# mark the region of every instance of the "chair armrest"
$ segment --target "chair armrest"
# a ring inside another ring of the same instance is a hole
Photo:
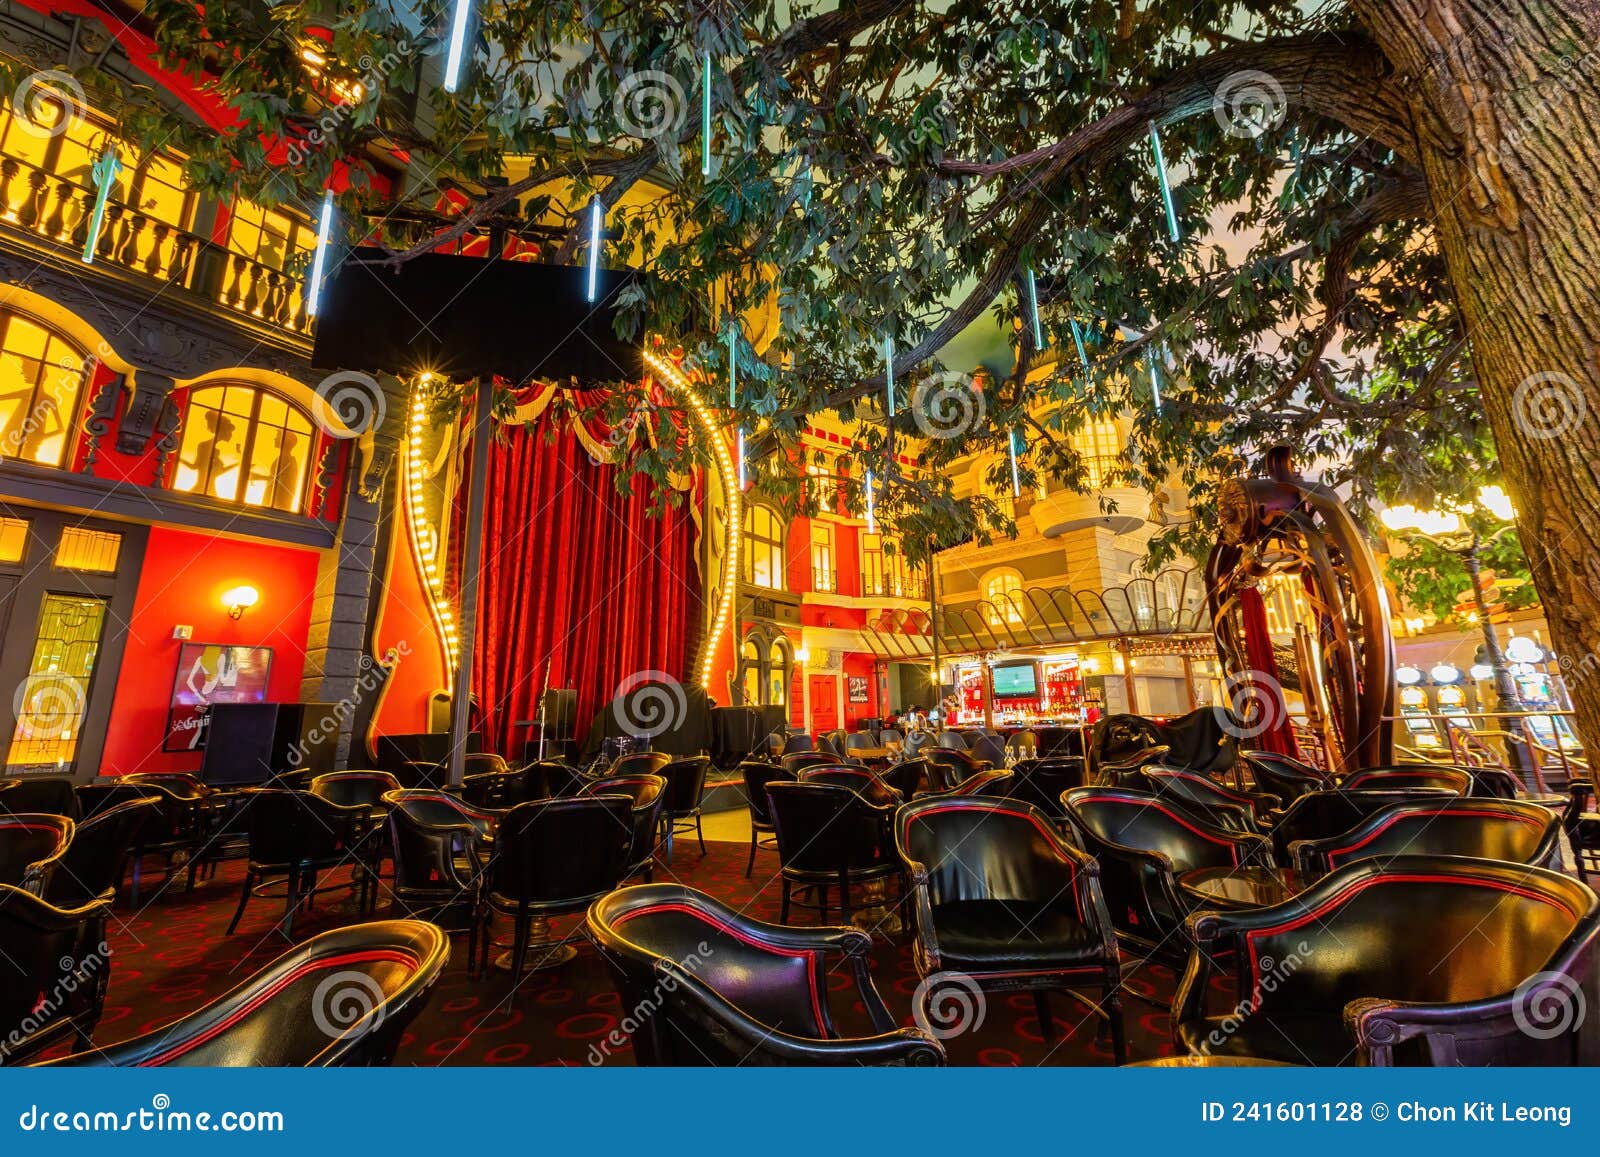
[[[917,941],[922,957],[921,964],[929,973],[941,970],[941,955],[928,887],[929,874],[926,865],[920,862],[907,859],[902,852],[902,859],[907,875],[907,885],[911,890],[915,920],[917,927]]]
[[[1519,1016],[1515,1009],[1516,999],[1510,994],[1476,1001],[1420,1004],[1364,997],[1346,1004],[1343,1017],[1346,1030],[1361,1051],[1365,1064],[1387,1067],[1393,1063],[1393,1049],[1404,1042],[1420,1039],[1426,1041],[1431,1051],[1438,1050],[1433,1063],[1455,1066],[1457,1041],[1485,1041],[1529,1036],[1525,1027],[1526,1014]],[[1563,1010],[1574,1015],[1571,1028],[1575,1037],[1582,1005]]]

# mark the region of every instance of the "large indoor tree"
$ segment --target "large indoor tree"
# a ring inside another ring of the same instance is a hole
[[[265,200],[315,205],[337,167],[355,162],[342,207],[401,262],[494,216],[513,213],[548,229],[544,260],[583,260],[586,207],[598,195],[622,240],[610,252],[653,273],[627,318],[682,347],[712,381],[726,382],[729,328],[740,325],[737,413],[762,461],[781,461],[809,414],[829,409],[860,425],[857,479],[874,469],[880,515],[911,551],[989,528],[993,504],[954,501],[940,465],[1019,436],[1022,473],[1086,482],[1068,434],[1099,415],[1134,413],[1125,479],[1153,487],[1180,478],[1201,517],[1175,521],[1156,549],[1192,552],[1206,536],[1205,503],[1215,483],[1281,441],[1360,500],[1449,501],[1503,475],[1557,646],[1576,657],[1600,647],[1600,222],[1592,185],[1600,155],[1600,0],[1158,0],[761,2],[477,3],[457,92],[439,86],[456,3],[151,0],[137,12],[169,57],[238,110],[236,132],[202,132],[137,94],[122,93],[128,134],[185,151],[198,180]],[[987,326],[1011,337],[1015,352],[973,385],[969,336]],[[1574,687],[1584,731],[1600,735],[1600,682]],[[363,176],[406,158],[397,195],[378,197]],[[926,469],[899,470],[887,449],[916,436]],[[893,342],[897,414],[885,422],[884,341]],[[792,471],[763,471],[761,488],[793,486]],[[711,133],[701,132],[701,84],[709,76]],[[757,348],[749,320],[777,308]]]

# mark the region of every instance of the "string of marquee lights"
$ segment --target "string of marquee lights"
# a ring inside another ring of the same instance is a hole
[[[432,621],[446,655],[446,693],[453,693],[453,682],[458,660],[459,642],[453,614],[445,590],[443,570],[438,550],[439,536],[428,520],[424,500],[423,463],[426,399],[421,388],[412,391],[408,420],[408,443],[404,463],[407,524],[412,553]],[[429,375],[423,375],[422,383],[429,381]]]
[[[647,346],[641,351],[645,364],[687,409],[693,423],[712,451],[727,499],[727,527],[721,588],[711,628],[703,642],[697,677],[703,687],[710,689],[711,671],[720,638],[732,623],[741,560],[743,480],[720,430],[714,413],[679,366],[657,354]],[[738,437],[742,447],[743,433],[740,429]]]

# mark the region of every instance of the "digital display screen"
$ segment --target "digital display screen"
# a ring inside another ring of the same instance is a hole
[[[992,670],[993,694],[995,698],[1020,698],[1035,697],[1037,693],[1036,673],[1034,663],[995,666]]]

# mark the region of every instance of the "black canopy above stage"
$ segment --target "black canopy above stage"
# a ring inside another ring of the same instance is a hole
[[[386,254],[377,248],[359,248],[349,252],[323,288],[315,330],[314,366],[326,369],[359,369],[408,376],[425,369],[457,381],[492,374],[517,384],[532,379],[561,383],[573,378],[584,384],[636,379],[642,371],[637,342],[619,340],[614,329],[618,295],[641,276],[634,270],[598,270],[596,302],[587,301],[588,268],[444,254],[424,254],[396,268],[382,264]]]

